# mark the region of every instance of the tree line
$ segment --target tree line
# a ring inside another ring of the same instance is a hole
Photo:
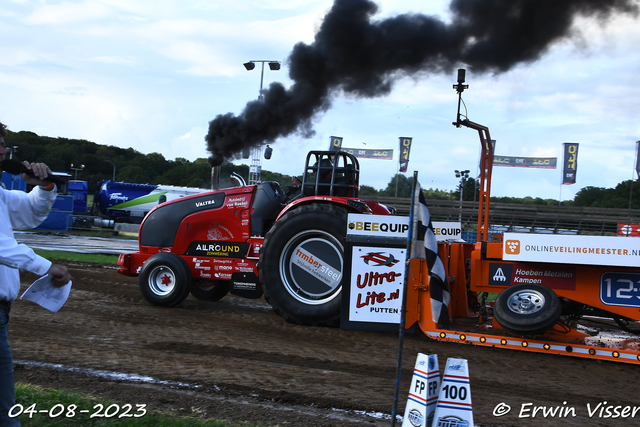
[[[123,149],[118,147],[98,144],[85,140],[41,136],[29,131],[9,132],[4,143],[12,151],[11,155],[15,160],[46,163],[53,171],[69,171],[73,180],[77,174],[80,180],[87,181],[90,193],[98,190],[100,181],[114,179],[118,181],[204,188],[211,188],[211,168],[206,159],[200,158],[192,162],[184,158],[169,160],[159,153],[144,154],[132,148]],[[619,183],[615,188],[585,187],[578,191],[573,201],[563,201],[561,205],[616,208],[629,208],[640,209],[640,184],[630,180]],[[455,191],[422,188],[426,199],[460,200],[460,192],[464,201],[479,200],[479,180],[471,178],[462,178]],[[359,196],[410,197],[413,177],[398,173],[391,178],[386,188],[379,190],[367,185],[360,185]],[[221,187],[230,186],[229,177],[233,171],[246,178],[249,173],[249,166],[225,161],[221,168],[220,179]],[[527,197],[491,197],[491,202],[516,203],[546,205],[557,205],[559,200]],[[284,188],[291,183],[291,176],[263,170],[261,174],[262,181],[278,181]]]

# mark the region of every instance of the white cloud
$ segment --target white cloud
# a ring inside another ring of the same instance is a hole
[[[31,25],[65,25],[79,23],[86,23],[90,21],[102,19],[113,16],[114,11],[99,1],[89,0],[81,2],[64,2],[57,4],[47,4],[39,6],[23,20],[25,23]]]
[[[112,56],[98,56],[89,59],[92,61],[109,64],[125,65],[130,66],[139,64],[138,61],[131,59],[122,57]]]

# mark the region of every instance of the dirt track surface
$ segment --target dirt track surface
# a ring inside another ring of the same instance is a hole
[[[180,306],[170,309],[154,307],[144,301],[138,289],[137,279],[119,275],[113,266],[67,263],[75,282],[69,300],[58,313],[51,313],[28,301],[16,301],[12,307],[9,334],[16,366],[16,381],[54,388],[64,388],[113,399],[122,404],[145,403],[148,408],[168,412],[284,426],[389,426],[395,391],[396,366],[399,342],[397,334],[340,330],[336,328],[297,326],[286,322],[274,313],[264,300],[246,300],[231,295],[215,303],[197,301],[191,296]],[[398,414],[403,414],[416,357],[419,352],[438,354],[441,372],[448,357],[460,357],[469,360],[474,421],[479,426],[581,426],[640,425],[640,412],[633,418],[606,418],[598,412],[590,419],[587,407],[606,401],[606,405],[640,407],[638,388],[640,373],[638,366],[429,341],[421,332],[405,337],[404,357]],[[531,418],[533,406],[575,408],[576,417],[544,417],[541,412]],[[123,377],[97,376],[92,370],[99,370],[147,376],[167,383],[138,381]],[[512,407],[511,413],[501,417],[493,416],[494,407],[503,402]],[[23,273],[22,291],[36,278]],[[518,417],[523,405],[529,404],[528,418]],[[60,369],[32,362],[64,365]]]

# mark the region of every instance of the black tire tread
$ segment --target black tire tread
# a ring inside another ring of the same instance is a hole
[[[335,326],[339,325],[340,319],[340,310],[327,317],[312,319],[300,317],[282,304],[278,299],[273,297],[273,283],[267,283],[265,278],[269,277],[271,272],[266,272],[266,265],[277,265],[276,257],[279,257],[279,253],[273,256],[271,247],[279,238],[280,234],[287,231],[291,226],[291,221],[301,221],[301,218],[311,215],[321,215],[329,217],[333,220],[337,217],[346,227],[347,219],[347,212],[343,208],[325,203],[312,203],[299,206],[284,214],[274,225],[266,235],[262,248],[260,258],[258,265],[259,275],[264,292],[264,298],[272,307],[275,313],[282,317],[288,322],[301,325],[316,326]],[[335,236],[343,243],[343,249],[345,245],[344,236]],[[307,222],[306,225],[313,224],[313,222]]]
[[[560,301],[554,291],[547,287],[535,284],[521,284],[511,286],[499,293],[495,301],[493,313],[496,320],[505,330],[520,335],[534,335],[542,333],[552,328],[557,322],[561,314],[562,308]],[[507,300],[513,294],[526,289],[536,290],[544,295],[545,299],[545,307],[541,310],[532,314],[519,314],[515,313],[509,309]]]
[[[231,281],[225,280],[219,280],[215,283],[211,283],[211,286],[216,286],[210,290],[204,290],[196,285],[193,285],[190,292],[193,297],[199,300],[212,302],[213,301],[218,301],[224,297],[228,294],[231,288]]]

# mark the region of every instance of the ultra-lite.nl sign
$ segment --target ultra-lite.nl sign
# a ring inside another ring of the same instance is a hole
[[[409,228],[409,217],[396,216],[349,214],[347,230],[347,253],[351,258],[347,270],[350,280],[348,287],[343,288],[343,318],[341,322],[342,329],[359,329],[384,330],[384,328],[399,324],[402,304],[405,269],[407,254],[406,244]],[[433,223],[437,240],[460,240],[461,232],[460,223]]]

